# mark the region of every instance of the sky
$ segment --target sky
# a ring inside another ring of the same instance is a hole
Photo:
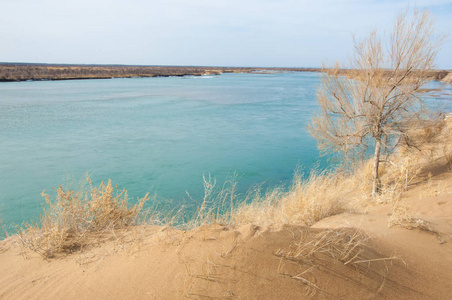
[[[397,15],[408,7],[429,10],[436,19],[437,34],[449,34],[438,55],[437,66],[441,69],[452,69],[452,0],[422,0],[416,1],[398,0],[199,0],[5,0],[0,0],[0,62],[13,62],[89,64],[172,65],[282,67],[321,67],[322,63],[331,64],[337,61],[346,62],[353,54],[353,36],[364,38],[375,28],[382,34],[388,34]]]

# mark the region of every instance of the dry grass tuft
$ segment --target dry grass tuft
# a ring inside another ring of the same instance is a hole
[[[199,202],[194,199],[187,193],[190,199],[194,202],[199,204],[194,215],[189,217],[180,227],[184,229],[190,229],[201,226],[215,223],[232,224],[235,213],[235,206],[237,201],[239,201],[236,194],[237,186],[237,174],[234,173],[228,178],[220,188],[217,188],[217,183],[215,178],[212,178],[210,174],[207,176],[203,176],[204,195],[202,200]],[[176,218],[182,213],[180,212],[174,216]]]
[[[0,213],[0,240],[1,238],[5,238],[9,237],[8,231],[6,229],[3,224],[3,220],[1,214],[1,210]]]
[[[281,188],[276,188],[262,195],[257,191],[253,194],[251,203],[247,204],[243,204],[237,208],[234,218],[234,222],[238,224],[245,224],[250,223],[262,226],[273,224],[300,224],[309,226],[321,219],[344,211],[344,205],[342,197],[347,193],[348,189],[341,191],[345,177],[337,174],[313,173],[308,180],[303,180],[301,174],[296,174],[291,188],[287,191]]]
[[[389,203],[397,201],[401,199],[403,194],[407,191],[409,187],[417,177],[423,168],[412,155],[405,155],[399,154],[383,165],[380,172],[382,189],[380,194],[376,197],[375,201],[379,203]]]
[[[431,233],[437,235],[438,234],[432,227],[429,222],[423,219],[414,217],[408,213],[408,208],[405,206],[397,203],[393,206],[392,215],[388,219],[388,227],[390,228],[395,226],[399,226],[410,230],[417,229]]]
[[[130,206],[126,190],[119,191],[117,187],[113,188],[110,179],[107,184],[102,182],[99,187],[93,187],[90,179],[88,177],[89,189],[84,192],[75,192],[71,190],[65,190],[62,186],[55,190],[57,195],[54,201],[44,190],[42,194],[48,206],[43,212],[38,223],[27,223],[20,230],[19,236],[22,246],[35,252],[46,258],[54,257],[60,253],[70,253],[78,250],[88,243],[93,234],[98,234],[108,230],[123,229],[135,224],[145,202],[149,200],[149,196],[139,199],[135,205]]]
[[[307,241],[303,238],[298,242],[293,245],[291,250],[281,250],[276,253],[277,256],[287,259],[295,261],[301,260],[305,262],[309,262],[313,263],[316,258],[321,254],[326,255],[340,261],[345,265],[365,259],[360,256],[363,252],[363,248],[369,238],[363,233],[357,230],[343,229],[328,230],[320,231],[312,240]]]
[[[337,275],[337,279],[344,279],[348,281],[354,281],[370,290],[374,290],[377,294],[381,292],[384,287],[389,271],[389,267],[394,261],[400,259],[394,256],[389,257],[381,254],[372,247],[369,236],[358,230],[345,228],[330,230],[322,230],[314,235],[304,232],[300,240],[286,249],[280,249],[274,254],[281,259],[277,270],[279,274],[300,281],[307,287],[307,296],[313,296],[318,293],[322,294],[322,298],[335,298],[328,291],[328,284],[322,282],[323,275],[331,276],[332,274]],[[347,277],[343,277],[344,272],[348,274]]]

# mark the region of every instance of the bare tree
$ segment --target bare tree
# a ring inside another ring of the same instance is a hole
[[[378,172],[382,154],[391,152],[399,141],[406,140],[413,124],[419,124],[427,112],[421,96],[422,86],[429,81],[434,68],[436,55],[443,38],[434,35],[434,23],[428,12],[414,11],[410,18],[408,10],[398,15],[390,37],[384,43],[374,30],[368,38],[354,43],[355,54],[349,70],[341,70],[338,63],[334,68],[324,69],[321,82],[317,92],[318,103],[321,110],[319,114],[313,118],[309,129],[312,135],[317,139],[319,148],[324,153],[339,151],[349,158],[364,155],[369,147],[374,147],[373,162],[373,181],[372,196],[378,195],[380,188],[380,182]]]

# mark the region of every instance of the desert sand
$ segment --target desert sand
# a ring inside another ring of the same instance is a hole
[[[45,259],[33,252],[20,247],[16,235],[0,242],[0,298],[5,299],[254,299],[449,299],[452,292],[452,172],[445,162],[440,161],[430,169],[431,178],[420,182],[411,187],[402,200],[410,215],[416,217],[411,224],[421,223],[422,227],[403,224],[388,227],[388,219],[394,211],[391,204],[374,204],[361,213],[345,213],[326,218],[309,227],[295,226],[276,226],[260,227],[252,225],[234,226],[215,224],[198,227],[186,232],[171,227],[139,226],[123,231],[117,231],[94,237],[91,245],[60,257]]]

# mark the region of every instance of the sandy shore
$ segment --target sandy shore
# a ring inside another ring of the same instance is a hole
[[[452,83],[452,72],[451,72],[447,74],[441,81],[448,83]]]

